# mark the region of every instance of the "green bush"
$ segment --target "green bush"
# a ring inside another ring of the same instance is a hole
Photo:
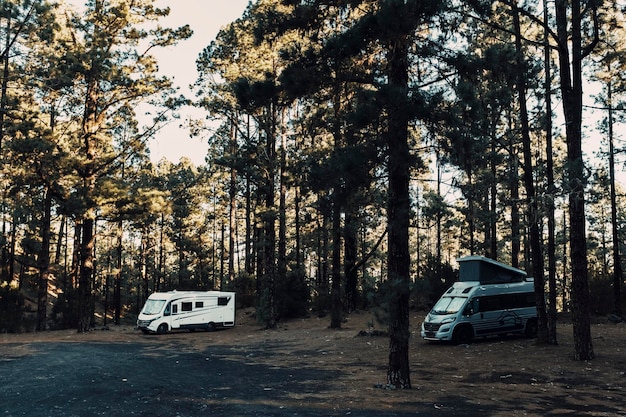
[[[0,286],[0,333],[12,333],[19,332],[22,330],[25,299],[19,290],[8,285]]]
[[[69,289],[60,294],[53,306],[52,312],[53,328],[60,329],[77,328],[78,324],[78,315],[79,317],[78,308],[79,303],[78,300],[78,289]]]
[[[288,273],[285,281],[277,283],[276,288],[277,314],[281,318],[298,318],[307,316],[309,311],[310,303],[310,291],[304,271],[299,270]]]
[[[458,271],[455,271],[449,263],[441,263],[433,256],[429,256],[426,260],[426,264],[422,267],[420,276],[416,279],[412,286],[411,302],[413,307],[420,311],[429,310],[446,290],[458,279]]]
[[[237,308],[241,308],[254,307],[256,304],[256,282],[253,276],[246,273],[241,273],[236,276],[234,280],[226,284],[223,289],[225,291],[231,291],[236,293]]]

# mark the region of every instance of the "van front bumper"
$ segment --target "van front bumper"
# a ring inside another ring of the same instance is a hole
[[[150,320],[137,320],[137,329],[144,331],[152,332],[156,332],[157,330],[156,326],[152,325],[158,320],[156,319],[152,319]]]
[[[451,340],[452,336],[452,328],[451,324],[443,324],[424,322],[422,325],[420,334],[424,340],[435,341],[447,341]]]

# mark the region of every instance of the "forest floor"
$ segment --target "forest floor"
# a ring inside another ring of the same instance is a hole
[[[575,361],[571,324],[559,323],[559,346],[538,346],[535,340],[515,337],[479,340],[469,345],[455,345],[425,342],[418,335],[423,314],[415,313],[411,316],[412,335],[410,351],[412,389],[390,389],[386,385],[388,339],[371,313],[359,312],[350,315],[340,330],[328,329],[329,319],[313,318],[281,322],[276,330],[262,330],[248,311],[239,311],[235,328],[211,332],[176,332],[164,335],[144,335],[131,325],[79,334],[72,330],[0,335],[0,416],[198,416],[202,415],[259,416],[485,416],[490,417],[533,416],[626,416],[626,324],[613,324],[599,317],[593,325],[592,334],[596,358],[591,361]]]

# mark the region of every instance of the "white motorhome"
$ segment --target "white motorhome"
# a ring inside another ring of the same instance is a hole
[[[461,264],[461,277],[459,282],[455,282],[442,296],[427,315],[421,327],[421,335],[425,340],[440,341],[451,341],[455,343],[468,343],[477,337],[510,334],[524,334],[528,337],[535,337],[537,332],[537,314],[533,280],[522,271],[489,259],[480,257],[466,257],[458,260]]]
[[[213,330],[220,327],[233,327],[235,323],[235,292],[207,291],[173,291],[166,292],[156,292],[150,295],[140,313],[137,322],[138,329],[145,333],[155,333],[162,334],[174,329],[187,329],[191,331],[198,329]]]

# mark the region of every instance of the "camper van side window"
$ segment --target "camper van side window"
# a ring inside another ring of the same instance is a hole
[[[168,303],[164,311],[164,316],[168,316],[171,315],[171,303],[172,302]]]
[[[220,306],[224,306],[228,305],[228,303],[230,299],[229,297],[218,297],[218,305]]]
[[[205,304],[201,301],[197,301],[195,304],[195,308],[203,308],[203,304]]]
[[[501,296],[488,296],[480,298],[480,312],[494,311],[502,309]]]
[[[193,307],[193,303],[191,302],[182,302],[181,305],[181,311],[192,311]]]
[[[176,304],[172,305],[172,314],[178,314],[178,306],[179,305]]]

